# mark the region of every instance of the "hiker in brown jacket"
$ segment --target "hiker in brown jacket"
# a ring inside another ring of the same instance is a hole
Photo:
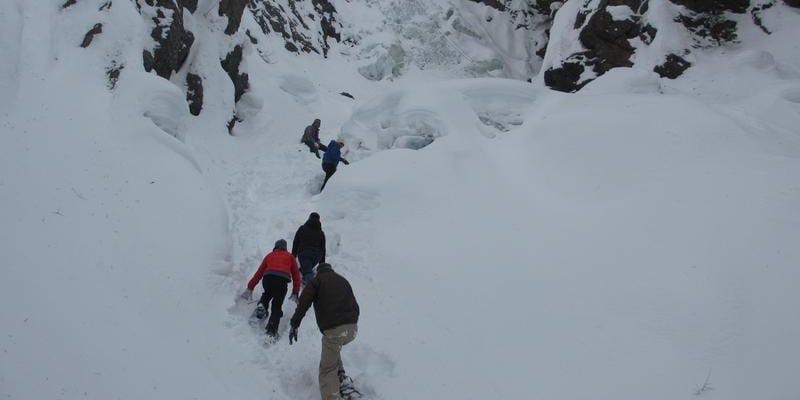
[[[353,398],[357,392],[352,385],[352,379],[346,376],[341,359],[340,353],[342,346],[354,341],[357,331],[357,324],[359,316],[359,306],[348,281],[333,270],[330,264],[322,263],[318,265],[316,277],[302,290],[297,307],[291,321],[291,327],[289,335],[290,345],[297,340],[297,330],[308,309],[313,305],[318,327],[322,333],[322,349],[319,370],[319,378],[320,392],[323,400],[338,400],[344,398]]]
[[[319,131],[321,123],[320,119],[315,119],[312,124],[306,127],[303,134],[301,138],[301,142],[309,147],[310,151],[315,154],[317,158],[320,158],[319,151],[320,149],[324,151],[327,150],[327,146],[321,143],[319,137]]]

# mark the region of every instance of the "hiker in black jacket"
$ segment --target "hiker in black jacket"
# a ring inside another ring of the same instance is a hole
[[[291,252],[293,256],[297,257],[300,264],[303,285],[307,286],[314,277],[314,267],[318,264],[325,261],[326,251],[325,235],[321,227],[320,217],[318,213],[312,212],[306,222],[299,227],[294,238]]]

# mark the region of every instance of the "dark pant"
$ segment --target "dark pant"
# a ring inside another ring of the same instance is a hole
[[[264,275],[262,282],[262,286],[264,290],[259,303],[263,304],[265,309],[268,309],[270,300],[272,301],[271,312],[266,328],[267,334],[276,335],[281,317],[283,316],[282,305],[288,290],[289,279],[275,275]]]
[[[304,141],[303,143],[309,147],[310,151],[310,152],[314,153],[317,157],[318,158],[320,158],[319,151],[319,150],[323,150],[323,151],[327,150],[327,146],[324,145],[320,143],[312,141]]]
[[[322,168],[326,175],[322,186],[320,190],[321,191],[323,190],[325,186],[328,181],[336,171],[337,167],[336,164],[330,163],[322,163]]]
[[[316,143],[312,141],[304,141],[303,143],[309,147],[311,153],[313,153],[318,157],[316,158],[320,158],[319,151],[319,149]]]
[[[307,286],[311,281],[314,277],[313,268],[322,261],[322,257],[320,252],[316,250],[305,250],[298,255],[302,277],[303,284]]]

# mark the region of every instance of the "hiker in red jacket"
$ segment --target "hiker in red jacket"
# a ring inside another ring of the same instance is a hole
[[[247,290],[242,293],[242,297],[248,300],[252,299],[253,290],[261,279],[264,290],[256,310],[256,318],[265,319],[269,313],[267,311],[270,300],[272,301],[271,316],[266,326],[266,334],[273,339],[277,338],[277,333],[280,320],[283,315],[282,305],[287,293],[288,285],[291,279],[293,285],[292,294],[290,299],[297,302],[300,289],[301,278],[297,262],[291,253],[287,251],[287,243],[284,239],[280,239],[275,244],[273,251],[266,256],[258,269],[247,285]]]

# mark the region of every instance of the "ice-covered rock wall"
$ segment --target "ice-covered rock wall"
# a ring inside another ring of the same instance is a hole
[[[448,0],[435,2],[420,0],[390,1],[373,1],[366,0],[365,4],[374,3],[371,8],[380,11],[375,15],[380,22],[370,25],[347,25],[343,35],[352,43],[357,44],[356,54],[364,61],[360,67],[362,75],[373,80],[397,77],[410,68],[423,70],[434,69],[446,70],[451,76],[464,77],[500,77],[526,80],[535,75],[540,68],[541,56],[547,42],[546,31],[550,18],[549,6],[546,12],[540,12],[523,1],[512,0],[492,1]],[[342,20],[350,19],[348,15],[342,14]]]

